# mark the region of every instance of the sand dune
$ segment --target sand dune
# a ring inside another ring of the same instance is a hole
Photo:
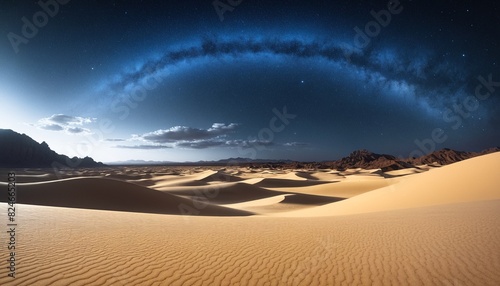
[[[320,205],[340,200],[338,198],[334,198],[331,196],[321,196],[309,194],[297,194],[293,192],[283,192],[270,190],[257,186],[258,184],[253,185],[240,182],[236,183],[226,183],[210,186],[194,187],[176,187],[162,188],[162,191],[168,193],[186,197],[196,198],[196,197],[205,199],[210,202],[216,204],[235,204],[244,202],[248,202],[279,196],[290,195],[296,195],[301,198],[302,202],[297,202],[297,204],[307,205],[311,205],[313,200],[315,205]]]
[[[18,184],[18,190],[17,199],[19,203],[53,206],[122,211],[168,214],[184,214],[179,207],[184,206],[196,209],[200,215],[218,215],[222,216],[233,215],[251,215],[248,212],[230,209],[213,205],[205,205],[201,208],[195,206],[193,201],[170,194],[150,189],[125,182],[111,179],[84,177],[86,178],[73,178],[47,182],[36,183]]]
[[[475,201],[500,199],[500,189],[496,180],[500,177],[500,152],[470,159],[427,172],[403,178],[396,184],[359,195],[340,202],[302,211],[285,213],[280,215],[303,217],[303,216],[325,216],[353,214],[419,207],[446,204]]]
[[[240,182],[243,183],[253,185],[258,183],[262,181],[263,180],[265,179],[263,178],[253,178],[249,179],[246,179]]]
[[[161,188],[162,192],[188,197],[204,197],[212,202],[225,204],[236,203],[270,197],[282,194],[282,193],[261,188],[256,186],[243,183],[222,183],[217,185],[202,186],[196,187],[165,187]]]
[[[23,170],[21,171],[17,171],[17,181],[20,183],[28,183],[35,182],[48,181],[55,180],[59,179],[54,173],[49,170]],[[4,170],[0,169],[0,173],[6,174],[12,171],[13,170]]]
[[[157,189],[164,187],[175,186],[205,186],[213,184],[232,182],[237,182],[245,180],[238,176],[233,175],[222,171],[207,170],[196,174],[192,174],[188,175],[184,174],[170,175],[156,176],[150,179],[145,180],[135,181],[133,182],[146,186],[151,186]]]
[[[314,185],[319,185],[329,183],[331,182],[327,181],[309,180],[303,179],[305,180],[300,180],[280,178],[264,178],[257,183],[253,184],[260,187],[269,188],[284,187],[293,188],[302,187],[306,187]]]
[[[405,169],[397,170],[385,172],[385,177],[396,177],[409,175],[421,173],[426,171],[429,169],[412,168],[409,168]]]
[[[340,172],[334,171],[330,171],[326,172],[314,172],[308,173],[308,178],[312,180],[329,181],[334,181],[346,178]]]
[[[270,189],[282,192],[288,192],[308,194],[344,198],[350,198],[354,196],[368,192],[373,190],[391,185],[398,181],[390,179],[382,180],[373,180],[370,178],[366,180],[359,179],[355,180],[346,180],[333,183],[325,183],[316,185],[312,185],[300,187],[290,187],[283,184],[279,187],[271,188]],[[279,184],[276,183],[275,186]]]
[[[225,206],[237,209],[243,209],[255,207],[271,206],[282,202],[285,200],[286,196],[290,196],[292,194],[282,194],[278,195],[255,200],[248,201],[237,203],[232,204],[228,204]]]
[[[168,186],[198,186],[207,185],[206,179],[210,177],[217,173],[217,171],[211,170],[207,170],[199,173],[186,175],[187,174],[175,175],[166,175],[158,177],[155,177],[150,180],[148,180],[152,183],[148,185],[153,185],[157,187]]]
[[[283,212],[294,210],[304,209],[319,204],[308,204],[299,199],[301,202],[297,204],[287,201],[287,198],[292,197],[297,195],[289,194],[284,195],[280,195],[273,197],[261,199],[247,202],[225,205],[232,208],[243,210],[246,210],[257,214],[261,214],[265,215],[274,213]],[[327,203],[323,199],[319,205]]]
[[[208,176],[204,176],[203,178],[198,179],[199,181],[208,182],[236,182],[244,180],[235,174],[229,174],[223,171],[219,171],[217,172],[212,174]]]
[[[308,178],[304,177],[307,173],[303,172],[288,172],[288,173],[274,177],[277,179],[295,180],[300,181],[307,181]]]

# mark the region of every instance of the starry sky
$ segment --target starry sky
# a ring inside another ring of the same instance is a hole
[[[89,156],[104,162],[131,160],[182,161],[214,160],[236,157],[317,161],[337,159],[358,148],[404,157],[416,156],[446,147],[460,150],[477,151],[500,144],[500,4],[493,0],[463,1],[396,1],[254,1],[242,0],[172,1],[101,1],[55,0],[25,1],[5,0],[0,3],[0,100],[2,104],[0,127],[27,134],[39,142],[46,141],[54,151],[71,156]]]

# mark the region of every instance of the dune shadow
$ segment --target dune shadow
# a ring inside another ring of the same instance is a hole
[[[282,179],[268,178],[264,178],[263,180],[255,184],[255,186],[266,188],[277,188],[288,187],[292,188],[297,187],[305,187],[324,184],[331,183],[333,182],[329,181],[309,180],[296,180]]]
[[[248,216],[254,213],[224,207],[204,202],[196,201],[118,180],[103,178],[76,178],[70,179],[28,184],[19,184],[17,188],[17,203],[48,206],[103,210],[133,212],[178,215],[221,216]],[[6,202],[6,196],[1,196],[0,201]]]
[[[300,194],[294,194],[286,196],[284,200],[279,203],[282,204],[295,204],[304,205],[319,206],[344,200],[345,200],[345,198],[335,197],[330,197],[314,195]]]

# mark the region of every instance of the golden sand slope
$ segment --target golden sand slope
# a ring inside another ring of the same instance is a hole
[[[306,218],[249,217],[186,217],[73,209],[20,205],[18,209],[18,271],[16,280],[7,277],[7,268],[0,266],[0,285],[308,285],[500,285],[500,267],[500,200],[349,216]],[[6,242],[6,235],[2,230],[0,239]],[[5,214],[5,204],[1,203],[1,213]]]
[[[353,197],[347,200],[310,209],[287,212],[279,215],[300,217],[309,216],[324,216],[353,214],[419,207],[426,206],[474,201],[500,199],[500,189],[499,185],[500,171],[500,152],[474,158],[423,173],[401,178],[398,183]]]

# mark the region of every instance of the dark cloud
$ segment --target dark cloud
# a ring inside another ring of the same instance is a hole
[[[131,139],[145,141],[154,144],[159,144],[172,143],[175,148],[204,149],[215,147],[235,148],[238,147],[244,148],[257,147],[267,147],[277,145],[271,141],[258,140],[224,139],[236,129],[238,125],[234,123],[229,124],[219,123],[214,123],[210,129],[201,129],[182,126],[178,126],[165,130],[159,130],[139,136],[135,135]],[[154,149],[155,147],[166,146],[164,145],[141,145],[139,146],[116,146],[120,148],[147,149],[148,148]]]
[[[213,147],[220,147],[225,146],[225,142],[223,141],[203,140],[199,140],[201,141],[185,142],[180,142],[176,144],[176,147],[194,149],[205,149]]]
[[[37,126],[42,129],[54,131],[61,131],[65,129],[61,126],[57,124],[45,124]]]
[[[234,148],[238,147],[243,148],[250,148],[259,147],[260,150],[263,147],[268,147],[276,145],[273,141],[251,140],[214,140],[211,139],[207,140],[200,140],[188,142],[177,142],[176,147],[184,148],[199,149],[204,149],[212,147],[219,147]]]
[[[239,126],[234,123],[229,124],[219,123],[214,123],[210,129],[201,129],[183,126],[178,126],[163,130],[159,130],[141,135],[133,135],[132,140],[140,140],[148,142],[152,144],[162,144],[169,143],[173,144],[172,146],[158,145],[119,146],[114,146],[117,148],[142,149],[161,149],[162,147],[171,148],[202,149],[213,148],[217,147],[222,148],[257,148],[260,150],[267,147],[306,147],[308,143],[292,142],[282,144],[267,140],[259,140],[227,139],[225,138]]]
[[[32,125],[41,129],[53,131],[64,131],[70,134],[86,134],[91,133],[89,129],[81,127],[82,125],[94,122],[96,119],[94,118],[78,117],[61,114],[55,114],[49,117],[40,119],[37,123]]]
[[[82,125],[86,123],[90,123],[94,121],[95,119],[90,118],[78,117],[61,114],[55,114],[50,117],[45,119],[48,121],[63,125]]]
[[[226,135],[230,133],[236,129],[238,125],[233,123],[227,125],[222,123],[214,123],[211,128],[207,129],[201,129],[189,127],[182,126],[178,126],[165,130],[159,130],[145,134],[139,137],[146,141],[154,143],[169,143],[181,141],[190,141],[206,139],[213,138],[220,136]]]
[[[268,147],[276,145],[277,144],[272,141],[260,140],[233,140],[229,141],[226,141],[226,145],[232,147],[241,147],[245,148],[261,146],[262,147]]]
[[[67,132],[75,134],[82,133],[90,133],[90,131],[88,129],[79,127],[67,127],[66,130]]]
[[[149,150],[168,149],[172,148],[173,147],[162,145],[136,145],[132,146],[122,145],[116,145],[118,146],[114,146],[114,148],[128,149],[132,149]]]
[[[281,147],[281,146],[288,147],[303,147],[308,145],[304,143],[293,142],[282,144],[278,144],[271,141],[255,140],[228,140],[208,139],[206,140],[182,141],[176,142],[173,146],[161,145],[134,145],[130,146],[126,145],[120,145],[114,146],[114,148],[133,149],[153,150],[158,149],[183,148],[190,149],[205,149],[217,147],[224,148],[257,148],[261,150],[267,147],[274,147],[272,146]]]

